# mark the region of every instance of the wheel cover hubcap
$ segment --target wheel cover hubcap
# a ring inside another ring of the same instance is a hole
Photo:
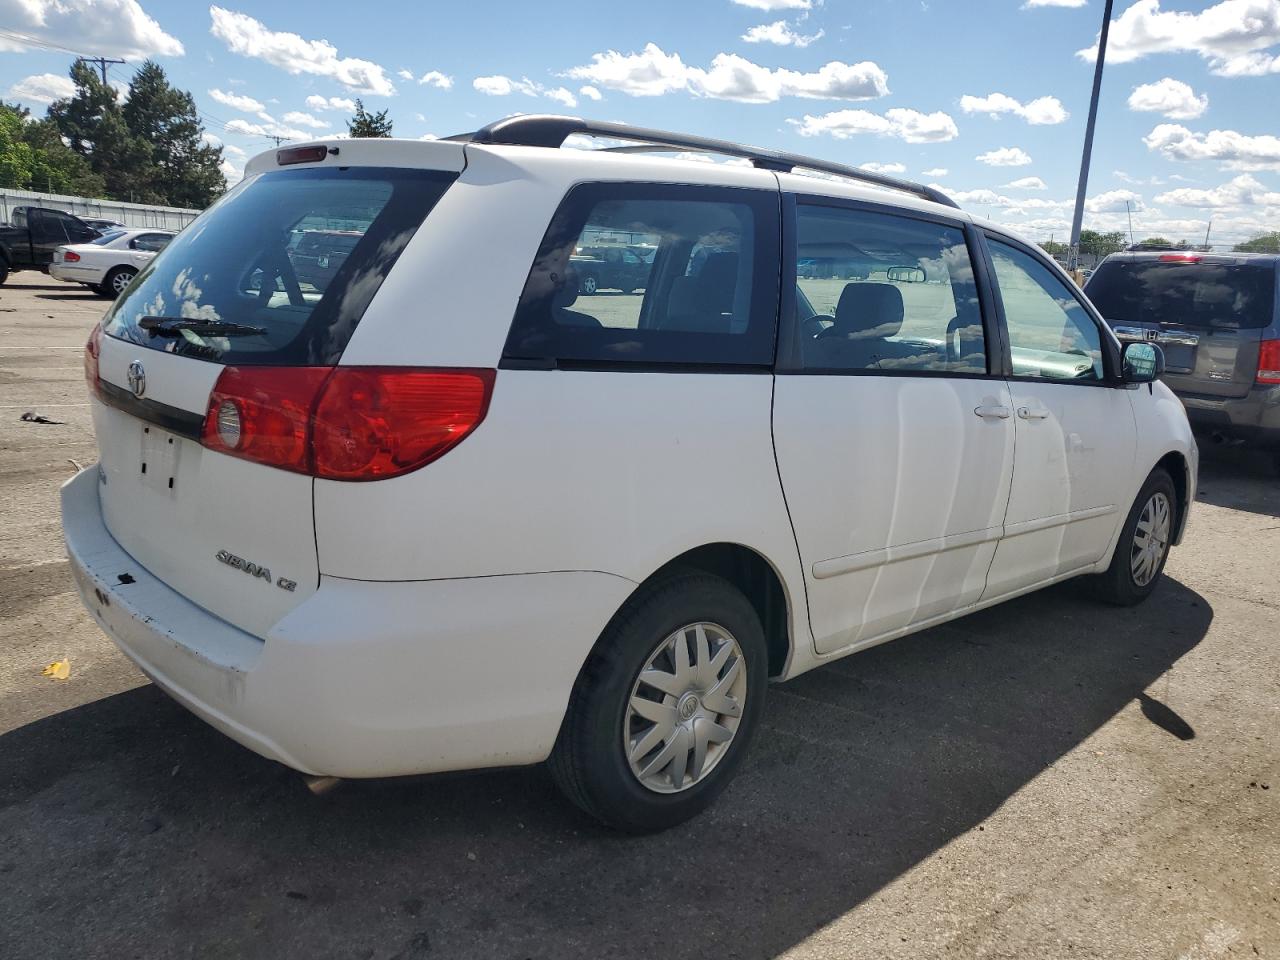
[[[133,275],[128,273],[117,273],[113,279],[112,285],[115,292],[119,293],[125,290],[133,278]]]
[[[632,687],[623,726],[623,747],[632,773],[645,788],[660,793],[677,793],[688,789],[705,779],[728,752],[741,721],[747,690],[746,662],[738,642],[726,628],[710,622],[696,622],[680,628],[661,641],[643,665]]]
[[[1156,492],[1149,498],[1139,515],[1132,542],[1130,567],[1134,583],[1141,588],[1148,585],[1158,572],[1169,545],[1172,512],[1169,499],[1163,492]]]

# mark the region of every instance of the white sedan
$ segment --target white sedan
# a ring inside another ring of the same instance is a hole
[[[170,230],[136,229],[112,229],[91,242],[57,247],[48,274],[59,280],[85,284],[102,296],[115,298],[126,288],[136,275],[175,235]]]

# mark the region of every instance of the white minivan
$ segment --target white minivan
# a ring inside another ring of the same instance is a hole
[[[615,124],[526,115],[448,141],[338,140],[273,150],[250,161],[244,179],[143,269],[93,332],[84,354],[100,460],[62,490],[65,537],[82,597],[99,624],[149,677],[192,711],[247,747],[316,778],[375,777],[548,762],[563,790],[589,814],[626,831],[660,830],[704,809],[733,776],[760,721],[769,682],[1077,575],[1091,574],[1104,599],[1136,604],[1153,590],[1194,498],[1198,455],[1180,402],[1162,383],[1159,347],[1119,343],[1064,273],[1032,243],[965,214],[935,189],[800,156]],[[633,289],[584,288],[578,267],[613,248],[647,251]],[[350,237],[339,263],[319,263],[314,235]],[[728,155],[738,163],[702,163],[654,155],[674,149]],[[569,136],[594,137],[599,149],[559,149]]]

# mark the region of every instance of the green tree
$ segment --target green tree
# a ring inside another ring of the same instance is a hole
[[[0,186],[48,192],[100,197],[105,189],[101,178],[94,175],[85,159],[64,144],[55,125],[47,119],[33,120],[25,107],[0,103]]]
[[[1065,256],[1068,252],[1068,247],[1065,243],[1054,241],[1045,241],[1040,244],[1043,250],[1051,256]]]
[[[82,61],[76,61],[71,67],[70,76],[75,86],[72,96],[56,101],[49,107],[48,116],[71,149],[83,157],[94,173],[102,178],[107,196],[114,199],[153,200],[145,186],[149,167],[149,151],[146,144],[133,137],[123,117],[116,90],[102,81],[92,68]]]
[[[1139,242],[1139,246],[1166,249],[1173,247],[1173,242],[1162,236],[1144,238]]]
[[[1125,238],[1122,232],[1101,233],[1091,230],[1082,230],[1080,236],[1080,253],[1101,257],[1117,252],[1123,249],[1125,245]]]
[[[1233,252],[1260,253],[1280,253],[1280,232],[1263,233],[1233,247]]]
[[[139,69],[131,81],[129,96],[120,113],[135,143],[145,144],[148,154],[145,172],[145,193],[159,202],[174,206],[202,208],[211,202],[227,188],[221,169],[222,149],[202,142],[203,129],[191,93],[173,87],[168,81],[163,68],[149,59]]]
[[[351,138],[390,138],[392,133],[392,122],[387,117],[387,109],[374,113],[367,112],[361,99],[356,99],[356,113],[347,123],[349,134]]]

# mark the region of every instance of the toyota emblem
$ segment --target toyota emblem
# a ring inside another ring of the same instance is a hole
[[[140,361],[136,360],[130,363],[127,373],[127,379],[130,390],[132,394],[135,398],[142,398],[146,389],[146,376],[144,367]]]

